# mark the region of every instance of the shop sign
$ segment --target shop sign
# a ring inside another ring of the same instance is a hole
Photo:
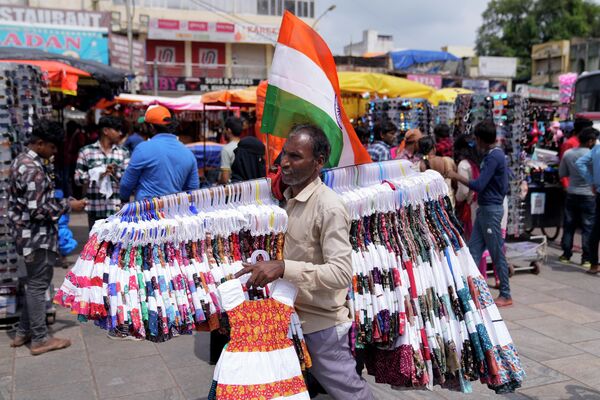
[[[442,87],[445,88],[460,88],[462,87],[462,83],[461,79],[451,78],[442,78]]]
[[[509,86],[508,81],[500,80],[490,80],[489,83],[489,91],[491,92],[500,93],[504,93],[509,91]]]
[[[77,58],[96,61],[107,64],[109,55],[107,33],[102,31],[94,30],[85,30],[81,28],[72,29],[48,26],[47,27],[5,24],[0,24],[0,46],[8,47],[27,48],[32,48]]]
[[[537,87],[529,85],[524,84],[516,85],[516,93],[520,94],[522,97],[534,99],[554,102],[558,102],[560,99],[560,91],[555,89]]]
[[[475,92],[484,93],[489,92],[489,81],[487,80],[479,80],[467,79],[463,79],[462,86],[463,88],[471,90]]]
[[[235,42],[244,43],[257,43],[272,44],[276,43],[279,35],[279,27],[275,26],[247,25],[245,24],[236,24]]]
[[[94,12],[75,10],[54,9],[11,6],[6,6],[2,5],[0,8],[0,21],[30,26],[37,25],[45,25],[74,26],[90,28],[108,28],[110,25],[110,14],[102,12]]]
[[[213,91],[222,90],[241,89],[250,86],[256,86],[260,83],[260,79],[240,78],[197,78],[175,77],[167,77],[163,76],[158,78],[158,91],[185,91],[200,92],[204,93]],[[150,76],[147,81],[142,86],[142,90],[147,91],[154,91],[154,81]]]
[[[544,214],[545,208],[546,198],[546,194],[537,192],[531,194],[530,205],[531,206],[530,213],[532,215],[540,215]]]
[[[442,87],[442,77],[439,75],[416,74],[415,74],[409,74],[406,79],[420,83],[439,89]]]
[[[198,51],[199,58],[198,63],[204,68],[215,68],[220,64],[218,63],[219,57],[219,53],[218,49],[214,48],[199,48]]]
[[[274,26],[267,26],[243,24],[238,24],[223,22],[190,21],[162,19],[151,19],[149,24],[148,39],[171,40],[196,41],[212,42],[239,43],[276,43],[279,32],[279,28]]]
[[[126,36],[111,33],[109,42],[110,52],[110,60],[111,66],[128,71],[129,69],[129,43]],[[145,42],[137,40],[133,40],[132,44],[133,60],[133,69],[135,73],[145,75]]]
[[[172,46],[155,46],[155,61],[162,64],[174,64],[176,61],[176,48]]]
[[[517,62],[517,58],[511,57],[478,57],[479,76],[513,78],[516,76]]]

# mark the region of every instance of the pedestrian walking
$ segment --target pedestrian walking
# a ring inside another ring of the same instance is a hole
[[[368,146],[367,150],[373,162],[386,161],[391,159],[391,150],[396,140],[397,126],[390,121],[384,121],[374,126],[374,135],[375,139],[373,143]]]
[[[196,158],[190,149],[180,142],[175,134],[176,130],[176,124],[167,108],[157,105],[148,107],[144,119],[149,129],[150,139],[137,145],[129,164],[121,180],[120,189],[120,197],[123,202],[128,202],[131,195],[135,192],[135,199],[139,200],[196,189],[199,187],[198,171]]]
[[[585,180],[576,164],[577,160],[587,154],[595,144],[597,132],[594,128],[587,127],[579,135],[580,146],[566,151],[560,163],[559,170],[560,178],[569,178],[564,212],[563,233],[561,244],[563,253],[558,259],[563,263],[569,263],[572,256],[573,241],[576,228],[581,226],[582,240],[582,248],[581,265],[586,268],[591,268],[590,245],[590,237],[594,226],[596,206],[594,193],[592,189],[592,185]]]
[[[238,146],[243,130],[243,124],[241,119],[234,117],[229,117],[225,123],[225,138],[228,143],[222,147],[221,154],[221,173],[219,183],[224,184],[229,183],[231,179],[231,171],[235,158],[235,150]]]
[[[476,264],[479,264],[484,251],[488,250],[495,265],[500,283],[500,294],[495,300],[497,307],[509,306],[513,304],[510,292],[509,269],[503,250],[502,221],[504,214],[504,199],[508,190],[508,169],[505,154],[501,148],[496,146],[496,127],[492,120],[486,120],[476,125],[474,130],[477,146],[485,155],[478,178],[469,180],[455,172],[451,171],[448,176],[478,193],[478,208],[471,238],[468,244],[472,256]]]
[[[290,187],[285,191],[289,220],[283,252],[283,260],[244,264],[244,269],[237,273],[235,278],[251,272],[247,287],[262,287],[279,278],[283,278],[295,284],[299,288],[295,306],[301,320],[306,344],[311,355],[313,365],[310,372],[334,399],[349,399],[362,400],[374,399],[367,382],[358,375],[355,368],[356,364],[349,347],[349,329],[352,324],[346,301],[347,292],[352,280],[351,246],[349,240],[350,220],[344,205],[336,194],[323,183],[319,177],[323,166],[330,157],[330,145],[323,131],[314,125],[300,125],[292,129],[284,146],[281,164],[283,181]]]
[[[97,220],[104,219],[116,213],[120,207],[119,188],[121,179],[130,159],[129,151],[119,144],[122,138],[122,122],[119,118],[112,116],[102,116],[98,124],[100,136],[98,141],[84,147],[80,150],[75,171],[75,183],[84,188],[84,193],[88,200],[86,210],[88,214],[88,224],[90,231]]]
[[[82,211],[86,205],[84,200],[57,199],[54,194],[55,184],[48,170],[49,160],[57,153],[57,148],[64,139],[64,132],[60,123],[41,120],[34,125],[31,138],[26,150],[17,156],[11,165],[9,195],[9,217],[14,227],[18,253],[24,257],[27,276],[26,280],[24,302],[15,338],[10,347],[19,347],[31,342],[30,354],[38,355],[54,350],[62,349],[70,346],[70,340],[49,336],[46,321],[46,291],[49,287],[53,276],[53,269],[58,259],[58,231],[57,222],[62,215],[72,211]]]
[[[595,196],[595,219],[594,226],[590,235],[589,245],[590,261],[591,267],[587,272],[591,274],[596,274],[600,272],[600,266],[598,262],[598,254],[600,238],[600,197],[599,193],[600,189],[600,144],[596,144],[591,150],[576,161],[576,165],[584,178],[588,184],[592,185],[592,190]],[[598,131],[595,132],[598,136]]]

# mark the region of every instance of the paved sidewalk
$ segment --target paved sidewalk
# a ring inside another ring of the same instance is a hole
[[[64,309],[59,309],[56,323],[50,328],[57,336],[70,338],[74,344],[68,349],[35,357],[30,356],[28,348],[13,349],[9,347],[11,333],[0,330],[0,399],[124,399],[157,400],[206,399],[214,368],[208,365],[208,334],[202,333],[177,338],[165,343],[157,344],[146,342],[116,342],[107,338],[104,331],[95,327],[93,323],[81,324]],[[373,385],[376,399],[545,399],[600,399],[600,278],[587,275],[577,266],[558,264],[558,251],[551,249],[548,262],[537,276],[524,272],[512,277],[511,284],[515,306],[501,310],[518,349],[528,375],[524,387],[514,394],[498,396],[476,381],[473,385],[475,394],[466,395],[436,388],[434,392],[394,391],[383,385]],[[83,241],[87,234],[85,215],[73,215],[72,220],[73,231],[79,240]],[[60,285],[67,270],[55,269],[54,285]],[[326,395],[318,399],[330,399]]]

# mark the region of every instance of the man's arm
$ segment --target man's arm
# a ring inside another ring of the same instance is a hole
[[[595,147],[577,160],[575,164],[579,171],[581,175],[585,180],[588,184],[593,185],[593,177],[592,173],[593,163],[593,155],[597,152]]]
[[[235,274],[236,278],[251,272],[252,276],[248,280],[247,286],[261,287],[281,277],[295,284],[300,288],[313,289],[328,289],[335,290],[346,289],[350,286],[352,278],[351,246],[349,242],[349,217],[344,209],[334,208],[323,211],[321,236],[320,240],[323,253],[324,264],[315,264],[307,262],[292,260],[261,262],[253,265],[243,264],[244,268]]]
[[[183,190],[185,191],[194,190],[199,188],[199,179],[197,163],[196,157],[192,155],[193,163],[193,167],[191,171],[189,172]]]
[[[467,182],[467,186],[471,189],[478,193],[484,190],[484,188],[488,185],[494,174],[498,165],[498,160],[494,157],[486,157],[486,160],[484,162],[478,178]]]
[[[223,184],[227,184],[231,177],[231,169],[233,162],[231,155],[227,152],[224,147],[221,152],[221,160],[220,164],[221,172],[219,180],[219,183]]]

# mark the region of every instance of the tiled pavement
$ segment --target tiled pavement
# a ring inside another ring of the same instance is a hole
[[[208,334],[202,333],[177,338],[166,343],[156,344],[148,342],[116,342],[108,339],[102,330],[94,327],[92,323],[81,324],[65,310],[58,310],[57,322],[50,328],[58,336],[71,338],[73,344],[69,349],[32,357],[26,347],[14,350],[9,347],[11,333],[0,330],[0,399],[128,399],[153,400],[206,399],[212,375],[212,367],[208,365]],[[372,385],[376,399],[541,399],[600,399],[600,278],[587,275],[576,266],[565,266],[556,262],[558,251],[550,249],[550,256],[540,275],[535,276],[526,272],[518,273],[511,281],[515,306],[501,310],[521,356],[528,376],[523,387],[514,394],[498,396],[480,384],[474,383],[474,394],[466,395],[436,388],[433,392],[395,391],[381,385]],[[85,238],[86,232],[84,215],[76,215],[71,219],[76,238]],[[66,270],[56,268],[54,283],[60,286]]]

